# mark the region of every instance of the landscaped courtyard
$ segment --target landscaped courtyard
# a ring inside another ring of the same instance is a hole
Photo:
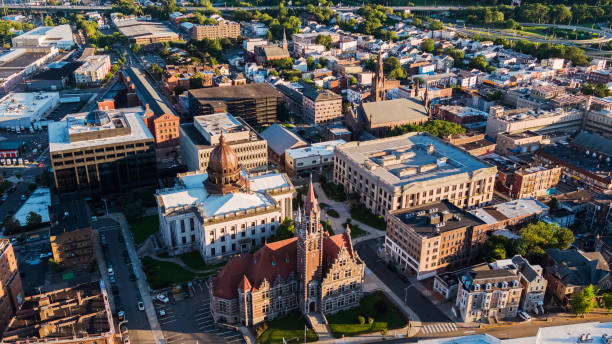
[[[353,218],[358,221],[379,230],[386,230],[386,224],[384,218],[381,216],[373,214],[369,209],[362,205],[355,205],[351,206],[350,213]]]
[[[283,339],[288,343],[304,343],[304,331],[306,324],[304,317],[298,312],[294,311],[284,317],[275,319],[259,326],[263,332],[257,337],[256,344],[272,344],[283,343]],[[310,327],[307,331],[307,342],[313,342],[319,340],[316,334]]]
[[[168,287],[174,284],[185,283],[194,279],[197,275],[174,263],[170,262],[159,261],[149,257],[143,257],[141,260],[142,266],[149,284],[152,289],[159,289]]]
[[[159,229],[159,220],[157,215],[153,215],[140,218],[129,222],[130,228],[136,245],[140,245],[151,235],[155,234]]]
[[[367,295],[362,298],[359,306],[351,309],[327,316],[328,324],[333,334],[336,338],[353,336],[361,334],[399,329],[407,326],[407,320],[403,315],[382,292],[376,292]]]

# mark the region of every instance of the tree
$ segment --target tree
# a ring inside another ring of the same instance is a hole
[[[406,71],[402,67],[400,61],[395,57],[388,57],[383,62],[383,69],[386,76],[391,79],[404,79],[407,75]]]
[[[40,224],[42,221],[42,216],[34,212],[29,212],[27,216],[26,221],[27,226],[31,226]]]
[[[568,248],[574,242],[574,236],[571,230],[561,227],[557,223],[552,224],[539,221],[539,222],[530,224],[526,227],[520,230],[520,234],[521,238],[518,247],[518,253],[530,260],[536,261],[541,259],[545,254],[545,249],[552,248],[558,248],[564,250]]]
[[[487,62],[485,57],[481,55],[479,55],[470,59],[469,63],[469,67],[478,69],[482,71],[486,71],[487,69]]]
[[[409,132],[427,132],[435,136],[442,138],[450,135],[461,134],[465,134],[465,128],[456,123],[440,120],[431,120],[421,124],[410,124],[396,127],[390,132],[390,136],[395,136],[403,134]]]
[[[431,39],[426,39],[422,41],[420,46],[422,51],[429,52],[433,52],[434,50],[434,41]]]
[[[562,4],[558,4],[553,6],[550,8],[550,17],[552,21],[552,24],[569,22],[572,16],[572,13],[569,8]]]
[[[434,20],[434,21],[430,23],[429,28],[432,30],[442,30],[444,29],[444,25],[441,21],[437,20]]]
[[[483,249],[484,253],[484,257],[487,261],[491,262],[500,259],[506,259],[515,255],[516,251],[516,240],[504,236],[498,235],[492,235],[485,243]]]
[[[3,225],[5,229],[5,233],[3,234],[12,234],[16,232],[21,226],[19,220],[15,219],[14,216],[10,215],[8,216],[7,216],[3,222]]]
[[[612,95],[612,93],[606,86],[606,84],[600,83],[595,84],[589,83],[584,83],[581,88],[581,92],[586,95],[591,95],[602,98],[605,97]]]
[[[574,293],[571,299],[571,306],[572,310],[575,314],[583,316],[593,310],[595,306],[595,300],[596,292],[593,285],[589,285],[589,286],[578,292]]]
[[[141,50],[141,46],[139,44],[135,43],[132,47],[132,51],[134,54],[138,54]]]
[[[44,25],[47,26],[53,26],[55,25],[51,17],[47,15],[44,19]]]
[[[163,68],[158,65],[159,64],[154,63],[152,64],[151,65],[151,71],[153,74],[160,75],[163,73]]]
[[[332,38],[328,35],[325,35],[321,34],[316,37],[315,42],[317,44],[323,45],[326,49],[326,50],[330,50],[332,48],[333,44]]]
[[[608,293],[604,293],[602,296],[602,300],[603,306],[609,313],[612,308],[612,294]]]
[[[268,239],[268,242],[274,242],[287,239],[294,237],[295,233],[295,223],[290,218],[286,218],[279,226],[276,230],[276,232],[273,236]]]
[[[349,81],[351,85],[355,85],[357,84],[357,80],[356,77],[352,76],[350,76]]]

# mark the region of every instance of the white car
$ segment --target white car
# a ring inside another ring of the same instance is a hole
[[[525,312],[524,311],[520,311],[518,314],[519,317],[525,321],[530,321],[532,319],[530,315],[529,315]]]
[[[52,253],[50,252],[46,253],[42,253],[39,255],[40,259],[47,258],[47,257],[51,257],[52,255]]]
[[[140,311],[144,311],[145,307],[144,308],[144,304],[142,301],[137,303],[139,312]]]
[[[158,294],[156,297],[156,299],[163,303],[168,303],[169,301],[168,297],[164,294]]]
[[[160,317],[164,317],[166,314],[165,310],[161,309],[163,310],[159,310],[159,313]]]

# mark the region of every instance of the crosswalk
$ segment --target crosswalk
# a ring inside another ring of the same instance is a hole
[[[437,323],[424,325],[421,329],[422,333],[427,334],[446,332],[452,332],[457,331],[457,327],[456,327],[455,323],[449,322],[445,322],[447,323]]]

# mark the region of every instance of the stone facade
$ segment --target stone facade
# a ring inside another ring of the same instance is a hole
[[[311,182],[306,198],[304,210],[299,210],[295,223],[296,237],[272,243],[267,243],[253,254],[242,255],[232,259],[212,282],[209,289],[211,296],[211,309],[214,320],[251,326],[287,314],[290,310],[298,309],[302,314],[316,313],[331,314],[358,305],[362,292],[362,284],[365,265],[353,249],[349,229],[344,233],[332,236],[323,231],[320,221],[320,212]]]

